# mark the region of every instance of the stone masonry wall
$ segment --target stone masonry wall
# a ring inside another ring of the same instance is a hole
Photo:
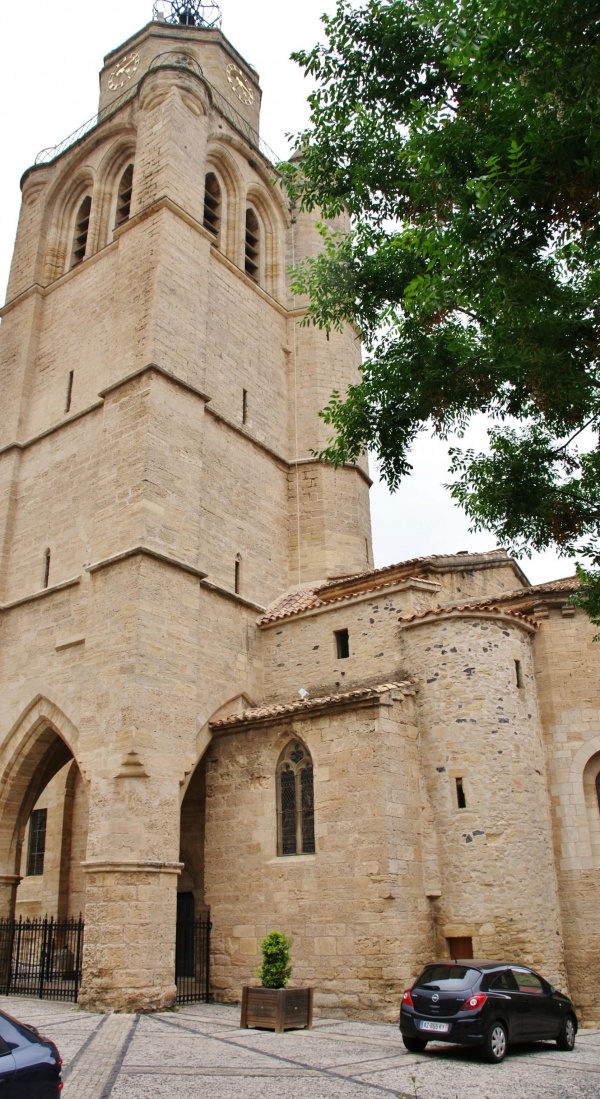
[[[400,995],[432,948],[430,912],[422,890],[421,847],[417,747],[412,698],[400,702],[387,695],[381,707],[326,713],[242,732],[221,733],[212,743],[207,758],[206,815],[206,896],[213,924],[213,986],[216,997],[226,1001],[239,1000],[243,983],[256,983],[254,974],[259,961],[259,942],[269,930],[279,929],[292,936],[293,984],[314,985],[316,1007],[327,1014],[396,1020]],[[314,772],[316,855],[277,857],[275,772],[280,753],[293,738],[299,738],[312,754]]]
[[[542,733],[536,696],[531,649],[531,631],[506,616],[455,614],[415,620],[403,629],[402,648],[407,664],[418,671],[421,760],[438,838],[442,891],[435,906],[439,950],[447,949],[444,939],[471,935],[475,957],[508,957],[537,967],[553,982],[564,987],[565,970]],[[460,809],[456,780],[461,778],[466,804]],[[515,660],[520,662],[521,687],[517,683]]]

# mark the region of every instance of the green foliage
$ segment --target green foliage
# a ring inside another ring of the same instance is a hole
[[[260,944],[263,959],[262,964],[257,971],[257,975],[261,980],[262,986],[268,988],[286,988],[292,971],[290,960],[290,940],[286,935],[278,931],[271,931]]]
[[[587,0],[371,0],[356,9],[340,0],[334,15],[323,17],[328,42],[294,57],[316,80],[310,128],[299,137],[303,158],[282,168],[291,199],[330,218],[347,208],[352,228],[346,236],[323,230],[323,253],[295,269],[295,290],[310,294],[308,321],[330,330],[349,322],[359,330],[368,352],[360,384],[333,396],[322,414],[334,431],[324,457],[336,463],[355,461],[367,445],[375,451],[383,474],[392,489],[410,470],[410,450],[419,431],[462,432],[474,414],[485,413],[492,419],[489,454],[452,451],[453,493],[477,527],[487,527],[516,552],[555,544],[567,555],[582,554],[587,567],[583,606],[594,591],[600,615],[600,459],[596,445],[600,416],[600,125],[600,8]]]

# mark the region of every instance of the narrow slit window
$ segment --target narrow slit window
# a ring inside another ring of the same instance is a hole
[[[278,855],[315,854],[314,774],[312,760],[307,749],[299,741],[291,741],[280,755],[277,771],[278,807]]]
[[[350,654],[349,643],[349,633],[348,629],[343,629],[334,632],[336,655],[338,659],[344,659],[349,658]]]
[[[204,212],[203,222],[204,226],[211,234],[214,238],[214,243],[218,242],[220,233],[222,200],[221,199],[221,190],[216,176],[213,172],[206,174],[205,181]]]
[[[47,809],[33,810],[30,818],[29,827],[29,837],[27,859],[27,876],[43,876],[46,839]]]
[[[245,270],[247,275],[257,283],[259,280],[260,244],[260,229],[258,220],[254,211],[248,207],[246,214],[245,253]]]
[[[128,220],[130,216],[133,181],[133,164],[130,164],[125,170],[119,183],[116,213],[116,226],[119,226]]]
[[[462,778],[456,778],[456,791],[457,805],[458,809],[466,809],[466,798]]]
[[[240,594],[241,584],[241,558],[238,554],[235,561],[234,572],[234,591],[236,594]]]
[[[600,812],[600,771],[596,777],[595,787],[596,785],[596,792],[598,803],[598,807]]]
[[[71,408],[74,373],[72,369],[69,373],[68,378],[66,398],[65,405],[65,412],[69,412]]]
[[[247,421],[248,411],[248,394],[246,389],[243,389],[242,398],[242,421],[244,425]]]
[[[82,262],[85,257],[87,248],[89,226],[91,213],[91,198],[89,195],[84,198],[79,208],[76,219],[71,264],[72,267]]]
[[[44,564],[43,587],[46,588],[49,586],[50,571],[51,557],[51,551],[48,547],[45,552],[44,559]]]
[[[522,664],[520,660],[515,660],[515,667],[516,685],[520,689],[524,687],[524,680],[523,675]]]

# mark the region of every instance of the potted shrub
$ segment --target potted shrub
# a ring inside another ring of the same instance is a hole
[[[313,988],[287,988],[292,969],[290,957],[290,941],[286,935],[278,931],[270,931],[260,945],[263,961],[256,974],[261,980],[261,987],[244,986],[242,990],[241,1027],[258,1027],[282,1032],[287,1029],[308,1028],[312,1027]]]

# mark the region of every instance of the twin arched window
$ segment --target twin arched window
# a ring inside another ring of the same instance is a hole
[[[278,816],[278,852],[280,856],[315,853],[314,806],[314,784],[312,759],[306,747],[299,741],[294,740],[289,743],[280,756],[277,769]]]
[[[246,210],[244,228],[244,270],[248,277],[258,284],[262,283],[261,272],[261,266],[263,242],[261,238],[261,227],[258,216],[252,207],[248,206]],[[203,224],[213,238],[213,244],[220,245],[222,236],[223,208],[222,188],[215,172],[209,171],[205,177]]]
[[[88,252],[89,231],[92,206],[92,196],[88,193],[82,200],[76,215],[69,267],[75,267],[85,259]],[[131,162],[121,175],[117,191],[115,218],[115,227],[119,226],[128,220],[130,215],[133,183],[133,166]]]

